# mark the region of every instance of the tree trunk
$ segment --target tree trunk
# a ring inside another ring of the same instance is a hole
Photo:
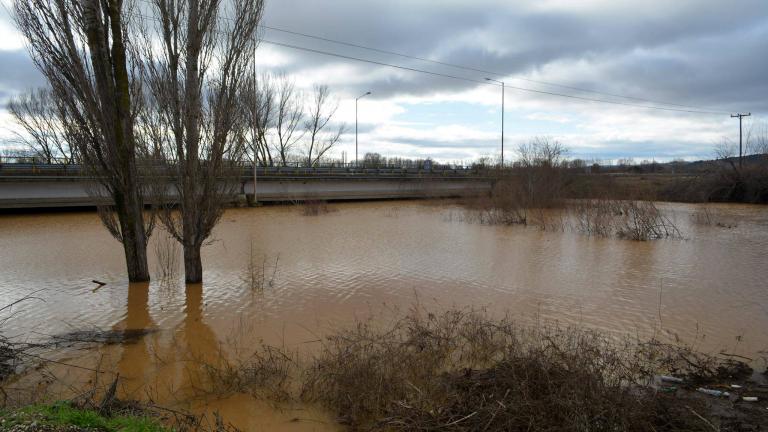
[[[143,209],[136,199],[132,199],[125,197],[121,205],[117,205],[118,210],[118,218],[120,218],[122,239],[126,260],[128,276],[130,282],[145,282],[150,280],[147,257],[147,239],[143,224]],[[124,196],[117,196],[118,200]]]
[[[185,244],[183,248],[184,250],[185,276],[186,283],[201,283],[203,271],[201,257],[201,245],[187,245]]]

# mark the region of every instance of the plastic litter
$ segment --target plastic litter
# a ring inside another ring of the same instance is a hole
[[[756,402],[758,401],[758,397],[743,397],[742,400],[746,402]]]
[[[729,397],[731,393],[722,391],[710,389],[702,388],[701,387],[696,389],[699,392],[713,396],[718,397]]]
[[[680,378],[671,376],[667,376],[663,375],[661,377],[660,375],[660,380],[665,382],[682,383],[684,379]]]
[[[733,384],[729,386],[732,388],[735,389],[740,389],[743,387],[740,385]]]

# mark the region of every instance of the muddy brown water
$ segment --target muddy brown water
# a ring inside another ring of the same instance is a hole
[[[768,208],[736,205],[708,205],[716,219],[737,226],[730,228],[692,223],[692,215],[702,206],[674,204],[663,205],[686,239],[643,242],[587,237],[571,231],[544,231],[532,227],[467,224],[460,207],[445,202],[384,202],[332,204],[330,213],[305,217],[299,207],[283,206],[227,210],[203,254],[205,277],[202,285],[185,286],[177,281],[128,284],[124,276],[122,250],[101,226],[96,213],[0,215],[0,305],[31,294],[43,300],[30,300],[16,307],[4,330],[6,335],[33,341],[74,330],[157,330],[136,341],[90,349],[61,349],[44,354],[63,362],[121,372],[123,396],[146,398],[199,412],[219,410],[227,420],[247,430],[335,430],[332,416],[313,407],[294,405],[277,407],[244,394],[201,392],[194,373],[202,362],[222,354],[235,358],[260,341],[302,351],[312,349],[323,334],[359,319],[389,319],[416,305],[431,310],[459,307],[481,307],[498,314],[506,313],[525,324],[543,320],[591,327],[611,333],[680,339],[707,351],[725,351],[757,359],[768,344]],[[249,261],[266,270],[266,287],[254,290],[248,280]],[[88,379],[90,372],[64,367],[57,370],[57,380],[76,382]],[[156,234],[150,248],[150,265],[159,273],[156,245],[163,234]],[[93,279],[108,283],[97,290]]]

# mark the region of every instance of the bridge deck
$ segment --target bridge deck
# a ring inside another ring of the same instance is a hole
[[[259,167],[257,175],[256,200],[261,201],[342,200],[447,197],[488,192],[492,185],[492,180],[473,170],[461,169],[418,170],[414,169],[362,169],[348,168],[332,169],[272,167],[267,168]],[[93,178],[86,176],[79,167],[42,166],[11,166],[5,165],[0,167],[0,208],[31,208],[93,206],[95,201],[88,191],[93,188],[94,182]],[[244,169],[241,175],[241,197],[254,194],[253,167]]]

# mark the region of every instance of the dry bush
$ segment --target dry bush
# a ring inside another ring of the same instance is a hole
[[[468,209],[466,219],[472,222],[491,225],[534,225],[544,230],[563,230],[565,226],[564,221],[556,211],[565,207],[566,202],[565,197],[569,176],[564,168],[557,166],[544,165],[518,168],[515,176],[497,179],[490,194],[465,200],[464,204]]]
[[[255,252],[254,244],[252,240],[250,247],[250,252],[248,264],[245,275],[244,280],[253,291],[263,291],[264,289],[273,287],[276,280],[279,260],[279,254],[275,259],[271,266],[268,262],[268,257],[265,255],[258,256]]]
[[[709,164],[705,171],[689,176],[681,176],[676,178],[660,190],[660,198],[669,201],[692,202],[733,202],[756,203],[768,203],[768,155],[751,156],[742,168],[737,167],[737,159],[730,158]]]
[[[8,339],[1,335],[0,336],[0,382],[4,381],[6,377],[10,376],[15,371],[16,363],[20,360],[17,351],[12,343]]]
[[[572,214],[575,221],[576,229],[581,233],[592,236],[609,237],[613,235],[613,229],[615,214],[614,201],[606,200],[580,200],[573,203],[570,208]]]
[[[599,199],[592,200],[581,200],[574,202],[570,205],[570,212],[575,222],[576,229],[583,234],[604,237],[616,237],[633,240],[644,241],[665,238],[682,238],[682,234],[674,223],[651,201],[626,201]]]
[[[316,216],[330,212],[327,202],[323,200],[305,200],[302,206],[302,214],[305,216]]]
[[[482,430],[486,431],[543,430],[593,431],[702,430],[700,420],[672,401],[663,400],[646,387],[654,369],[647,356],[638,355],[634,343],[618,344],[595,332],[558,328],[523,329],[506,319],[494,320],[480,312],[455,310],[438,315],[413,313],[391,327],[380,329],[369,323],[360,323],[353,329],[339,332],[326,340],[320,353],[306,372],[302,396],[305,401],[318,403],[338,414],[341,420],[356,429],[373,430]]]
[[[701,181],[707,192],[710,201],[735,202],[760,203],[768,203],[768,156],[762,156],[760,160],[742,168],[724,168],[708,175]]]
[[[25,356],[36,345],[22,342],[16,342],[9,339],[4,335],[4,328],[8,321],[12,319],[15,315],[14,308],[23,303],[33,300],[44,301],[35,295],[42,290],[37,290],[30,294],[4,305],[0,305],[0,383],[10,376],[15,373],[22,364]],[[1,406],[5,403],[6,395],[2,387],[0,387],[0,394],[3,398],[3,403]]]
[[[163,234],[156,235],[154,248],[157,262],[157,267],[161,281],[167,282],[173,280],[178,276],[179,264],[179,243],[166,231],[162,231]]]
[[[482,195],[471,198],[467,198],[463,201],[464,205],[468,210],[465,215],[465,221],[489,225],[502,225],[527,224],[528,216],[528,210],[523,197],[523,192],[520,185],[506,181],[497,181],[489,195]]]
[[[742,381],[751,377],[753,370],[744,362],[730,358],[723,359],[717,356],[697,351],[691,347],[678,342],[677,344],[664,343],[657,340],[653,340],[640,345],[640,352],[642,356],[652,361],[657,369],[671,375],[683,378],[686,386],[692,389],[701,385],[714,385],[718,386],[726,382]]]
[[[715,226],[723,228],[734,228],[736,225],[719,218],[709,207],[699,207],[696,211],[692,213],[690,218],[692,223],[696,225],[707,226]]]
[[[245,358],[232,359],[220,348],[214,359],[197,359],[202,372],[202,381],[194,385],[198,394],[224,396],[236,393],[248,393],[256,397],[276,401],[286,401],[291,399],[291,378],[297,367],[297,359],[296,354],[277,347],[261,344],[251,355]]]
[[[621,201],[618,207],[619,221],[616,231],[619,237],[633,240],[644,241],[665,238],[682,238],[680,231],[670,219],[662,213],[654,203],[650,201]]]

